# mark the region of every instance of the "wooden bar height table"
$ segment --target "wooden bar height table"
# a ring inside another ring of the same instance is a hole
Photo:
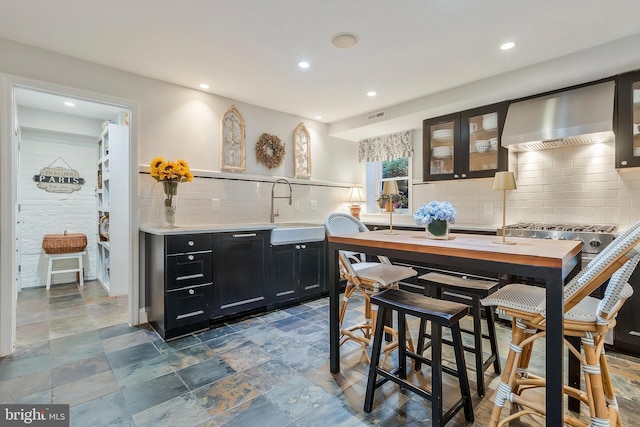
[[[517,243],[510,245],[495,244],[496,237],[479,235],[452,233],[449,240],[431,240],[426,238],[424,232],[396,230],[390,235],[388,229],[350,234],[328,236],[330,301],[330,371],[337,374],[340,370],[339,325],[339,283],[338,250],[344,250],[376,255],[384,255],[396,259],[420,262],[446,267],[520,276],[543,280],[546,287],[547,308],[546,315],[548,324],[559,327],[548,327],[546,341],[546,371],[547,385],[546,390],[547,426],[561,426],[563,422],[563,362],[564,358],[563,333],[563,286],[567,277],[580,270],[582,242],[573,241],[515,238],[509,238]]]

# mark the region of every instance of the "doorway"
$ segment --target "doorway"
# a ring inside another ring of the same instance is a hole
[[[11,142],[9,149],[4,147],[1,158],[5,172],[9,172],[12,179],[4,179],[0,185],[3,203],[1,231],[3,236],[11,236],[9,248],[4,237],[0,261],[3,265],[0,307],[0,355],[11,354],[16,338],[16,314],[17,292],[34,286],[34,279],[42,287],[47,274],[41,259],[40,247],[34,248],[34,237],[27,246],[23,240],[27,229],[33,234],[32,224],[39,222],[33,216],[39,206],[46,216],[48,204],[27,201],[24,196],[24,185],[35,184],[24,170],[26,152],[20,144],[25,143],[25,134],[29,140],[30,151],[38,153],[38,145],[68,143],[75,146],[65,154],[47,158],[43,155],[37,168],[50,166],[71,169],[80,169],[88,165],[89,169],[80,173],[86,184],[85,193],[89,193],[93,201],[93,210],[87,215],[95,220],[86,234],[89,242],[93,239],[93,243],[87,247],[88,255],[85,259],[85,278],[91,280],[96,273],[95,255],[98,232],[98,218],[96,205],[98,142],[104,121],[115,122],[127,120],[127,126],[135,113],[135,103],[80,91],[70,88],[62,88],[44,83],[15,79],[6,83],[4,96],[12,100],[11,109],[3,114],[2,121],[13,124],[8,132],[3,128],[2,138],[10,135]],[[118,194],[118,198],[134,202],[126,204],[126,212],[120,212],[126,219],[121,247],[128,262],[109,268],[120,268],[125,282],[124,293],[129,295],[129,323],[138,324],[138,293],[137,266],[137,219],[132,213],[137,211],[135,196],[137,188],[137,168],[134,168],[137,149],[129,126],[127,133],[131,142],[124,152],[119,170],[126,176],[130,184],[124,194]],[[77,151],[84,144],[93,144],[96,159],[83,166],[84,160],[73,157],[69,152]],[[36,205],[36,209],[30,206],[30,220],[25,222],[25,209],[27,204]],[[66,277],[62,274],[57,282],[74,281],[75,277]],[[44,164],[49,160],[57,165]],[[5,269],[5,264],[15,267]],[[29,256],[33,259],[29,262],[25,262]],[[5,204],[8,199],[14,203]],[[30,282],[24,279],[30,275]]]

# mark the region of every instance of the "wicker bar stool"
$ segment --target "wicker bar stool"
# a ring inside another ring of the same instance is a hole
[[[350,340],[360,345],[369,361],[371,362],[367,349],[371,342],[371,337],[375,327],[377,306],[371,304],[370,297],[380,291],[389,288],[397,288],[399,281],[418,275],[415,270],[408,267],[393,265],[387,257],[378,256],[379,262],[367,262],[364,254],[345,251],[339,251],[339,258],[340,274],[347,282],[339,315],[340,333],[340,345]],[[332,213],[325,219],[325,228],[328,235],[355,233],[368,231],[367,227],[360,221],[351,215],[340,213]],[[365,301],[365,321],[350,326],[342,327],[350,297],[357,290],[363,294]],[[397,331],[389,327],[385,327],[385,331],[395,339],[385,346],[384,352],[388,355],[397,345]],[[413,350],[412,340],[408,339],[407,344]]]
[[[474,422],[474,416],[463,350],[459,321],[468,314],[468,305],[439,300],[398,289],[388,289],[371,297],[371,303],[379,305],[378,320],[374,336],[371,365],[370,365],[364,405],[364,411],[368,413],[372,411],[375,390],[386,382],[391,381],[409,390],[430,401],[432,406],[432,426],[442,426],[452,419],[459,410],[464,409],[465,419],[469,422]],[[431,323],[432,349],[432,357],[430,361],[421,355],[406,349],[405,342],[407,338],[406,315],[414,316]],[[383,319],[394,310],[397,314],[398,334],[398,369],[391,372],[379,366],[381,348],[384,337]],[[406,358],[431,365],[431,392],[417,386],[407,380],[407,369]],[[445,412],[443,408],[443,387],[442,376],[443,372],[456,376],[459,382],[461,398]],[[444,326],[451,330],[456,361],[456,370],[452,369],[442,364],[442,348],[441,333]]]
[[[624,302],[634,291],[626,282],[640,261],[640,222],[634,225],[610,244],[564,287],[564,302],[565,316],[563,334],[568,337],[580,337],[584,355],[565,339],[565,344],[572,353],[582,361],[587,392],[565,385],[564,393],[588,405],[592,426],[621,425],[621,422],[604,351],[604,335],[615,326],[615,317]],[[528,368],[533,350],[533,343],[539,338],[546,336],[546,329],[558,326],[545,323],[545,289],[519,284],[510,284],[481,301],[483,305],[495,305],[498,312],[513,316],[512,341],[506,364],[498,390],[490,425],[501,426],[523,415],[530,414],[544,417],[546,413],[544,406],[533,402],[522,395],[527,389],[546,387],[546,379],[529,372]],[[500,420],[502,409],[507,401],[520,405],[524,408]],[[603,300],[599,300],[588,295],[610,278]],[[573,426],[586,426],[590,424],[566,415],[563,422]]]
[[[425,285],[426,289],[431,290],[431,296],[440,299],[452,299],[457,302],[465,302],[470,308],[470,313],[473,318],[473,330],[461,328],[461,332],[471,335],[474,339],[474,347],[464,346],[465,351],[473,353],[475,358],[477,392],[480,397],[485,396],[485,386],[484,373],[491,365],[496,374],[501,374],[500,358],[497,343],[495,327],[495,311],[493,306],[482,307],[480,300],[487,297],[497,291],[499,287],[498,282],[491,280],[472,279],[435,272],[431,272],[418,277],[419,282]],[[417,345],[417,353],[421,354],[429,347],[430,343],[425,343],[425,338],[430,339],[430,335],[426,330],[426,322],[421,322]],[[483,339],[488,340],[491,352],[485,360],[483,348]],[[481,325],[482,311],[484,311],[487,329],[487,334],[483,334]],[[443,292],[449,291],[454,294],[448,298]],[[444,344],[453,344],[450,340],[443,339]],[[420,363],[416,361],[416,369],[420,369]],[[456,295],[462,295],[465,299],[457,298]]]

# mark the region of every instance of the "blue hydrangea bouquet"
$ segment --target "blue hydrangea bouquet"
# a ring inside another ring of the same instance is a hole
[[[427,204],[420,206],[414,215],[414,219],[417,225],[422,225],[427,227],[427,235],[432,238],[447,239],[449,230],[448,227],[449,223],[454,223],[456,218],[456,210],[450,202],[442,201],[432,201]]]

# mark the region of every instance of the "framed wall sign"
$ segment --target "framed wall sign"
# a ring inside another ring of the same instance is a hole
[[[296,128],[293,135],[294,149],[294,172],[296,178],[311,178],[311,152],[310,135],[304,124],[305,123],[300,123]]]
[[[51,193],[71,193],[80,190],[82,185],[85,183],[85,179],[80,177],[79,171],[71,168],[60,156],[54,162],[40,170],[39,174],[33,176],[33,181],[37,183],[37,187]],[[58,161],[65,166],[54,166]]]

